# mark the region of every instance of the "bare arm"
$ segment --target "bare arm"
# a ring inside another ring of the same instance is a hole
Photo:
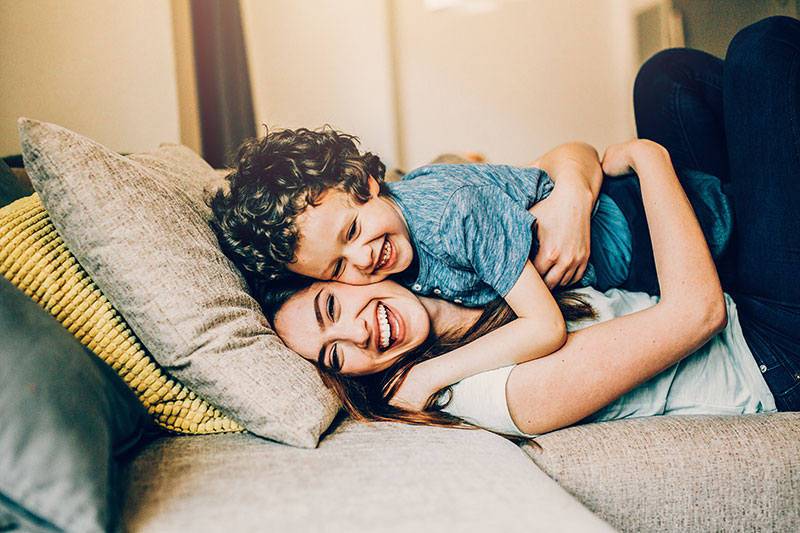
[[[658,304],[643,311],[597,324],[570,334],[565,345],[550,356],[519,365],[511,372],[506,389],[510,413],[519,428],[526,433],[542,433],[575,423],[624,394],[694,351],[724,327],[727,318],[722,292],[713,262],[692,209],[676,177],[666,150],[652,142],[637,140],[610,147],[604,156],[603,171],[616,176],[633,168],[639,176],[662,295]]]
[[[592,208],[598,196],[603,177],[597,152],[591,145],[579,142],[570,142],[557,146],[529,165],[546,171],[554,181],[555,186],[550,196],[534,205],[529,211],[537,217],[540,248],[533,265],[551,289],[560,285],[567,285],[578,281],[583,274],[590,254],[590,223]]]
[[[465,378],[479,373],[541,357],[551,353],[563,345],[566,339],[566,326],[561,312],[552,295],[530,262],[527,261],[519,278],[506,296],[506,301],[518,316],[515,320],[471,342],[452,351],[420,363],[413,367],[391,403],[413,410],[422,409],[430,396],[442,389]]]

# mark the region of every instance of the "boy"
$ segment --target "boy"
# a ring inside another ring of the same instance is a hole
[[[317,131],[302,129],[272,131],[261,140],[250,140],[240,149],[238,170],[229,176],[230,192],[218,191],[212,202],[220,242],[228,255],[250,276],[275,279],[292,272],[314,278],[360,285],[379,281],[391,275],[416,293],[434,295],[471,307],[480,307],[499,296],[505,296],[518,278],[527,259],[537,256],[536,219],[529,210],[553,191],[553,183],[544,170],[496,165],[429,165],[413,171],[395,183],[383,183],[385,168],[376,155],[359,152],[353,137],[328,129]],[[636,177],[605,180],[591,219],[591,259],[578,285],[592,285],[601,290],[614,287],[658,293],[658,286]],[[716,259],[723,253],[730,235],[730,207],[715,178],[686,170],[680,174]]]

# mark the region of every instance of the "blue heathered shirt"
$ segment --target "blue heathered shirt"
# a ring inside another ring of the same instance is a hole
[[[505,297],[518,279],[535,243],[532,226],[536,219],[528,209],[551,193],[554,184],[545,171],[536,168],[481,164],[459,165],[434,164],[418,168],[396,182],[386,184],[408,225],[416,261],[416,276],[399,276],[398,280],[416,293],[436,296],[471,307],[484,306],[499,296]],[[630,233],[624,217],[611,199],[606,197],[600,200],[592,220],[592,255],[597,250],[607,256],[597,266],[603,266],[602,272],[588,268],[581,285],[625,279],[630,258]]]

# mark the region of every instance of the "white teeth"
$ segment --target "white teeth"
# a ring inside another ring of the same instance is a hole
[[[378,310],[378,317],[380,329],[380,347],[383,349],[389,346],[391,330],[388,319],[386,307],[379,302],[377,306]]]
[[[377,266],[376,269],[382,268],[388,261],[390,257],[391,253],[391,244],[388,238],[386,238],[384,244],[382,251],[381,257]]]

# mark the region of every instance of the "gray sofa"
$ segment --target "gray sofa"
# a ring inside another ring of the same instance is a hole
[[[486,431],[357,422],[336,414],[336,406],[320,391],[311,396],[302,390],[318,386],[313,373],[283,365],[276,377],[260,376],[265,395],[288,395],[290,401],[245,408],[229,399],[245,392],[250,375],[232,373],[225,377],[245,383],[234,395],[226,382],[211,382],[207,369],[184,355],[176,363],[158,351],[164,340],[137,322],[143,316],[119,292],[120,267],[110,273],[93,266],[102,260],[80,249],[89,237],[76,238],[68,220],[76,208],[71,204],[59,214],[61,194],[54,193],[41,158],[49,152],[53,168],[72,168],[56,158],[56,147],[35,139],[28,124],[26,161],[45,204],[69,247],[129,322],[158,363],[252,431],[184,436],[138,422],[144,412],[134,396],[122,390],[73,407],[60,400],[92,381],[60,368],[46,385],[24,383],[16,397],[50,387],[56,400],[0,404],[0,447],[15,439],[19,462],[0,457],[0,529],[94,531],[93,526],[66,514],[72,479],[61,479],[61,492],[35,494],[34,474],[39,485],[50,483],[66,459],[43,463],[64,435],[82,427],[82,445],[97,445],[106,435],[100,428],[139,428],[111,441],[103,475],[110,481],[95,491],[110,497],[111,516],[96,520],[123,531],[564,531],[796,531],[800,522],[800,414],[659,417],[574,426],[520,444]],[[0,343],[0,356],[13,349],[60,356],[71,350],[82,364],[94,357],[63,331],[48,329],[48,314],[25,323],[17,316],[26,305],[13,303],[14,309],[0,314],[0,339],[17,338],[16,345]],[[0,372],[0,400],[13,402],[1,394],[19,385],[16,374]],[[44,133],[70,139],[70,150],[83,150],[90,145],[48,125]],[[44,439],[32,421],[40,420],[54,432]],[[19,469],[22,460],[36,462],[37,472]],[[108,370],[106,363],[92,359],[101,376]],[[163,164],[139,158],[153,168],[169,171]],[[16,427],[8,421],[22,411],[27,411]],[[48,344],[48,338],[64,337],[62,345]],[[90,419],[95,404],[104,404],[103,410]],[[74,476],[87,466],[78,461]],[[97,174],[93,171],[80,175],[84,180]],[[304,364],[281,359],[280,365]],[[25,446],[38,452],[25,457]],[[35,369],[31,379],[45,379]],[[115,174],[115,187],[123,180]],[[114,381],[113,375],[98,380]]]
[[[520,446],[488,432],[341,420],[321,441],[317,449],[301,449],[270,442],[251,435],[165,436],[147,445],[126,468],[123,525],[130,531],[351,531],[731,531],[796,531],[800,520],[800,414],[783,414],[719,417],[665,417],[594,424],[557,431]]]

